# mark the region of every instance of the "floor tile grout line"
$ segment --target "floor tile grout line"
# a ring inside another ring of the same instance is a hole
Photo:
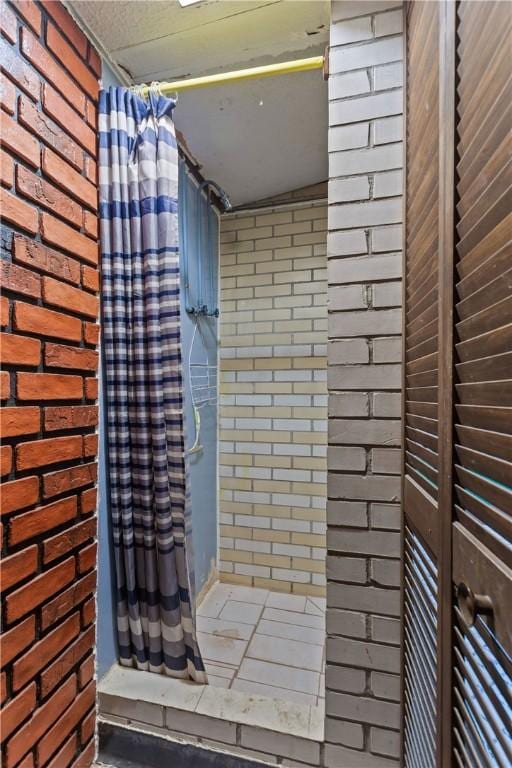
[[[230,683],[229,689],[232,689],[233,682],[238,679],[238,675],[243,662],[247,657],[247,653],[249,649],[250,644],[256,633],[256,631],[264,611],[265,603],[264,603],[261,610],[258,620],[254,626],[254,629],[248,641],[242,658]],[[268,594],[266,598],[268,600]]]

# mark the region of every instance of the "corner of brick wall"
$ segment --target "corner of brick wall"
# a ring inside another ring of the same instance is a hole
[[[328,580],[325,766],[373,768],[397,765],[399,752],[399,651],[400,455],[402,145],[402,3],[385,0],[334,1],[331,5],[329,104],[329,189],[328,236],[329,333],[328,370],[329,407],[327,575]]]
[[[1,679],[3,762],[4,767],[88,768],[94,757],[95,705],[94,661],[96,561],[97,386],[99,289],[96,160],[96,108],[101,59],[60,2],[20,1],[0,4],[1,120],[1,326],[1,468],[2,598]]]

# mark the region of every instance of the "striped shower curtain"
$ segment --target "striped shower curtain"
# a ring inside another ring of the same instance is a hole
[[[187,563],[188,496],[184,435],[180,317],[178,231],[178,156],[172,113],[175,102],[152,91],[147,101],[120,86],[100,93],[99,174],[102,261],[102,301],[109,486],[117,587],[117,618],[120,664],[202,682],[207,681],[196,638],[190,574]]]

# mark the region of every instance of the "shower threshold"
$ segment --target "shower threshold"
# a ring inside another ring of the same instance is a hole
[[[292,760],[301,766],[318,766],[324,733],[324,624],[325,602],[320,598],[284,594],[256,588],[218,583],[208,591],[197,611],[198,640],[209,678],[207,686],[114,665],[98,685],[100,720],[106,723],[127,725],[140,731],[259,761],[270,766]]]

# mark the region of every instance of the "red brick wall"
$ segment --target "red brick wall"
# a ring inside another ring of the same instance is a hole
[[[96,108],[100,59],[60,2],[20,1],[1,5],[0,60],[3,72],[0,90],[1,112],[1,308],[1,464],[2,602],[1,677],[3,761],[6,768],[89,766],[94,755],[94,667],[96,552],[97,405],[98,275],[96,156]]]

